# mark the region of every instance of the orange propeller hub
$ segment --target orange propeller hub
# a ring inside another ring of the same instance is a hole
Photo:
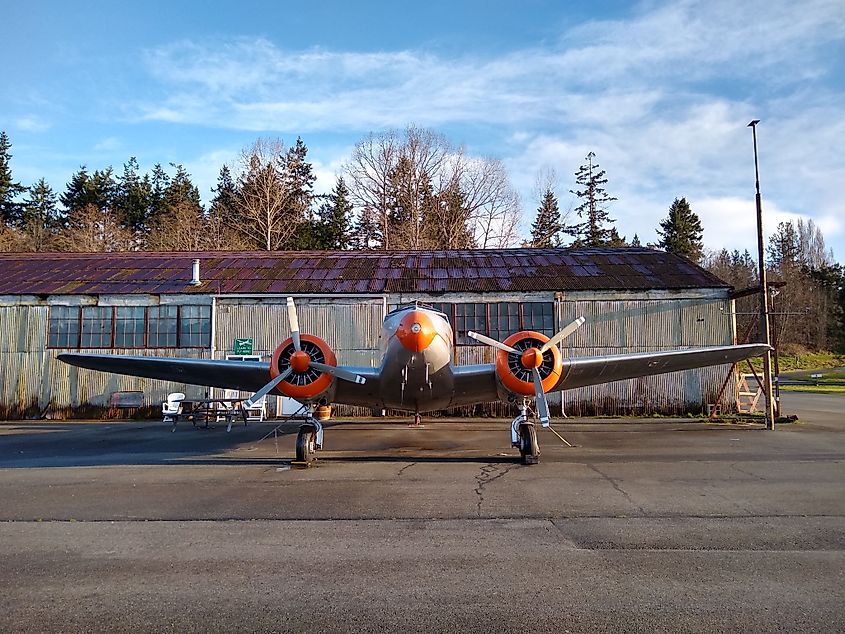
[[[543,358],[542,354],[538,348],[533,347],[525,350],[522,354],[520,360],[523,367],[527,369],[538,368],[543,364]]]
[[[310,357],[305,351],[300,350],[293,353],[290,358],[290,365],[295,372],[302,373],[308,370],[311,361]]]
[[[422,311],[412,310],[407,313],[402,319],[397,329],[396,334],[403,346],[407,349],[413,352],[421,352],[429,346],[436,336],[436,331],[432,322],[428,315]]]

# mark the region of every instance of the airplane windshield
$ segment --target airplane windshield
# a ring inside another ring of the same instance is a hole
[[[446,314],[432,306],[423,302],[417,301],[414,302],[410,302],[406,304],[398,305],[387,313],[387,316],[410,309],[421,308],[436,313],[448,322],[449,320]]]

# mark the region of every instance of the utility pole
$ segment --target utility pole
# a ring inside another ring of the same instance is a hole
[[[752,120],[747,126],[752,128],[754,153],[758,244],[758,252],[760,291],[760,334],[764,344],[771,346],[769,322],[769,310],[768,291],[764,253],[764,241],[762,223],[762,202],[760,187],[757,146],[756,127],[760,120]],[[772,382],[772,355],[770,347],[764,355],[764,384],[763,388],[766,398],[766,429],[775,430],[774,405]]]

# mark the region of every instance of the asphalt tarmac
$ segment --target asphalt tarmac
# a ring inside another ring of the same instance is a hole
[[[509,444],[508,421],[428,421],[422,430],[384,421],[330,422],[319,463],[310,469],[291,468],[296,425],[274,431],[273,423],[204,430],[181,424],[174,433],[163,423],[0,422],[0,632],[443,631],[842,632],[845,624],[845,397],[832,395],[783,394],[785,413],[798,413],[803,423],[767,431],[756,425],[714,425],[685,420],[565,420],[553,425],[574,447],[569,448],[549,432],[541,432],[541,465],[524,467]]]

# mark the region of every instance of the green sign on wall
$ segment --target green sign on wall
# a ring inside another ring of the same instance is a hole
[[[253,338],[237,338],[234,342],[234,354],[243,355],[251,355],[253,352]]]

